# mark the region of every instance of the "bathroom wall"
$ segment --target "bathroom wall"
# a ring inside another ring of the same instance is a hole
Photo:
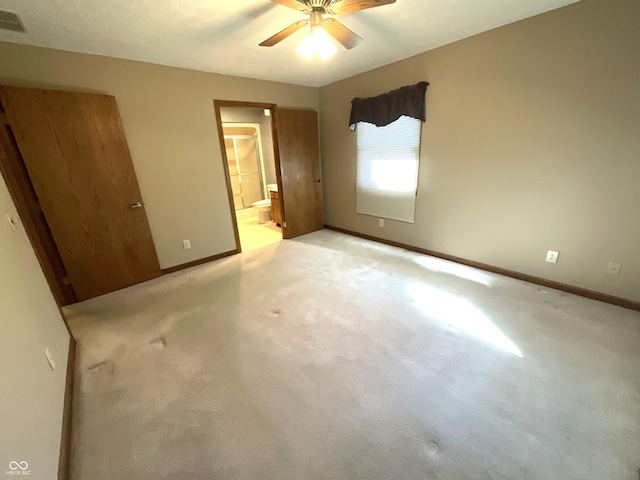
[[[272,134],[271,117],[265,116],[263,110],[259,109],[233,108],[226,108],[221,108],[221,115],[223,122],[248,123],[258,123],[260,126],[262,152],[264,157],[265,178],[267,184],[276,184],[276,177],[275,163]]]
[[[79,91],[114,95],[117,101],[149,220],[161,267],[166,268],[236,249],[236,245],[213,103],[213,99],[275,103],[282,107],[318,109],[319,92],[316,88],[208,73],[99,56],[0,42],[0,84]],[[190,239],[191,249],[183,250],[183,239]]]

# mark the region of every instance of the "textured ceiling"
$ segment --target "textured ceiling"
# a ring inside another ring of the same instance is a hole
[[[339,46],[338,54],[326,61],[309,61],[294,50],[305,34],[301,31],[272,48],[259,47],[258,43],[292,23],[303,18],[303,14],[265,0],[0,0],[0,8],[20,14],[28,34],[0,31],[0,41],[5,41],[122,58],[211,72],[315,86],[321,86],[487,30],[572,3],[578,0],[399,0],[394,4],[341,16],[340,20],[366,40],[350,52]]]

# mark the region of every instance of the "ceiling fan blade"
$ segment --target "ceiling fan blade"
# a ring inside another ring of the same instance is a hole
[[[357,45],[364,40],[354,32],[349,29],[340,22],[333,18],[329,18],[324,21],[322,28],[346,48],[351,49],[357,46]]]
[[[304,2],[296,0],[270,0],[273,2],[293,9],[298,10],[304,11],[309,9],[309,6],[304,3]]]
[[[397,0],[340,0],[331,4],[327,8],[328,13],[335,15],[350,13],[366,9],[373,8],[395,3]]]
[[[266,40],[259,44],[259,46],[270,47],[275,45],[285,39],[299,30],[308,24],[308,20],[306,19],[297,22],[284,29]]]

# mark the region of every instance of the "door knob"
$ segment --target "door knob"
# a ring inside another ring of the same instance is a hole
[[[137,209],[142,207],[141,203],[139,202],[137,202],[133,204],[130,208],[133,209]]]
[[[315,181],[316,183],[320,183],[322,181],[320,179],[316,179]]]

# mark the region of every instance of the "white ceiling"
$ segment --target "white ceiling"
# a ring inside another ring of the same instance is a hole
[[[122,58],[211,72],[315,86],[321,86],[518,20],[573,3],[579,0],[399,0],[394,4],[341,16],[340,20],[366,40],[350,52],[339,46],[338,54],[326,61],[309,61],[294,51],[304,34],[301,30],[273,48],[259,47],[259,43],[290,24],[304,18],[303,14],[265,0],[0,0],[0,8],[20,14],[29,33],[25,34],[0,31],[0,41],[5,41]]]

